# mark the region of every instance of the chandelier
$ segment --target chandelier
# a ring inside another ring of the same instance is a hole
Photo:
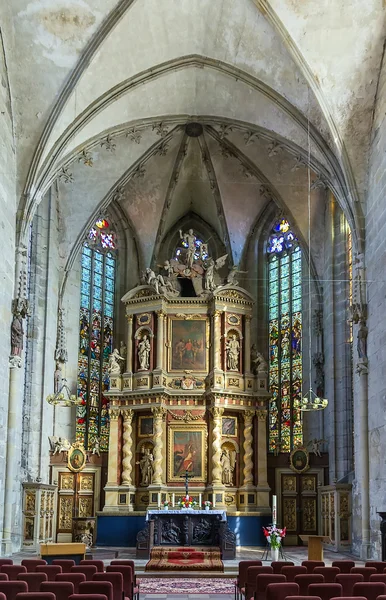
[[[82,403],[82,399],[71,393],[70,389],[67,385],[67,380],[62,378],[62,385],[59,390],[55,394],[51,394],[46,397],[46,401],[51,405],[68,407],[78,405]]]
[[[302,397],[300,405],[300,410],[304,412],[324,410],[328,404],[328,399],[318,397],[312,389],[312,388]]]

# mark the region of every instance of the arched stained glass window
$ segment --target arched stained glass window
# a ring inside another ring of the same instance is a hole
[[[79,322],[80,326],[80,337],[78,363],[78,396],[82,398],[82,404],[77,407],[76,432],[76,439],[84,444],[85,448],[92,447],[95,439],[99,438],[101,451],[108,450],[109,428],[108,401],[104,394],[109,388],[108,363],[113,344],[116,264],[116,237],[107,220],[101,218],[91,229],[83,246],[81,258],[81,297]]]
[[[295,446],[303,444],[303,437],[300,405],[302,394],[302,256],[298,241],[288,222],[283,219],[275,224],[269,239],[267,248],[268,260],[269,329],[269,382],[271,397],[269,412],[269,450],[276,452],[290,452]]]

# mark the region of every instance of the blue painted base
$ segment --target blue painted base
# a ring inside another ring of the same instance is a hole
[[[145,515],[97,515],[97,533],[96,546],[106,546],[135,547],[137,533],[146,526]],[[270,524],[272,516],[237,515],[233,516],[229,515],[228,518],[229,528],[236,533],[236,546],[266,546],[266,541],[263,534],[262,527]]]

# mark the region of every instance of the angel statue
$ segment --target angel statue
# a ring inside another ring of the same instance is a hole
[[[237,266],[238,265],[233,265],[235,266],[232,266],[228,274],[226,282],[227,285],[231,285],[238,286],[239,282],[236,278],[236,273],[245,274],[248,272],[246,271],[240,271]]]
[[[215,261],[210,257],[208,259],[205,266],[204,285],[204,289],[208,291],[213,291],[216,287],[214,278],[215,274],[215,270],[220,269],[225,263],[228,255],[226,254],[221,257]]]
[[[231,451],[227,448],[223,448],[221,457],[220,462],[222,469],[222,484],[227,485],[233,486],[233,474],[235,469],[236,459],[236,451]]]
[[[309,448],[309,452],[315,454],[316,456],[321,457],[321,455],[320,448],[323,443],[326,443],[326,440],[322,439],[317,440],[319,439],[314,438],[307,444],[307,448]]]
[[[251,359],[252,369],[253,373],[261,372],[265,372],[266,373],[268,369],[268,365],[263,355],[258,351],[257,352],[256,344],[252,344],[251,351]]]
[[[116,376],[121,374],[121,365],[125,360],[122,356],[121,357],[117,348],[115,348],[109,357],[108,372],[111,375]]]
[[[68,452],[68,451],[71,447],[71,443],[65,438],[53,436],[49,436],[50,450],[52,451],[53,455],[59,454],[62,452]]]

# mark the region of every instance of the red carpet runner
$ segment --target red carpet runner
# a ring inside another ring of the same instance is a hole
[[[187,548],[169,547],[154,547],[151,551],[150,559],[145,568],[146,571],[212,571],[223,572],[224,568],[221,556],[220,549],[216,547],[195,548],[191,547]]]

